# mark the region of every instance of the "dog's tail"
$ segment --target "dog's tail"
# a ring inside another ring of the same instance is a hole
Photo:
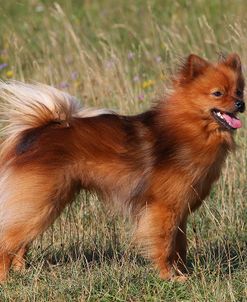
[[[0,98],[2,102],[0,105],[0,110],[1,120],[4,124],[1,133],[5,136],[17,135],[27,129],[41,127],[53,121],[69,122],[73,114],[77,113],[80,109],[79,103],[75,101],[75,99],[69,95],[54,88],[49,86],[38,84],[27,84],[15,81],[12,81],[7,83],[1,82],[0,85]]]
[[[0,134],[2,141],[0,158],[4,150],[6,151],[5,147],[15,144],[16,141],[25,130],[41,127],[53,122],[60,124],[64,127],[69,127],[72,117],[79,117],[81,118],[97,116],[103,114],[112,114],[112,111],[104,109],[83,108],[77,100],[72,96],[53,87],[46,85],[37,83],[33,84],[29,84],[16,81],[9,81],[8,83],[0,82]]]
[[[1,133],[4,136],[9,136],[16,135],[28,129],[40,127],[45,125],[53,121],[69,126],[69,123],[72,117],[90,117],[106,113],[110,113],[110,111],[105,109],[99,110],[91,109],[93,108],[84,109],[76,99],[72,96],[53,87],[37,83],[35,84],[28,84],[16,81],[11,81],[9,82],[0,82],[0,98],[2,102],[0,104],[0,110],[1,122],[4,124]]]

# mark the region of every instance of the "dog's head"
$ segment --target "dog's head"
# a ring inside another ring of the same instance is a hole
[[[240,57],[236,54],[232,54],[221,60],[216,64],[212,64],[204,59],[192,54],[186,60],[174,82],[175,90],[175,96],[178,100],[178,106],[182,107],[183,115],[187,112],[191,119],[200,120],[205,123],[206,127],[212,131],[217,130],[231,132],[236,129],[241,127],[241,122],[236,115],[245,111],[244,94],[244,80],[242,72]]]

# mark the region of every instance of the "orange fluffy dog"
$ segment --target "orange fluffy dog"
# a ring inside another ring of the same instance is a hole
[[[209,193],[212,185],[218,179],[223,164],[229,151],[234,147],[233,133],[235,129],[241,127],[241,123],[236,114],[245,110],[243,99],[244,82],[239,56],[233,54],[214,65],[195,55],[190,55],[174,80],[174,91],[147,112],[134,116],[122,116],[107,110],[84,109],[70,96],[51,87],[37,84],[33,85],[16,82],[0,83],[0,92],[3,121],[7,124],[3,130],[4,141],[1,146],[0,165],[0,281],[5,280],[11,265],[19,270],[24,264],[23,259],[27,246],[52,223],[80,189],[97,192],[105,200],[112,202],[115,209],[126,210],[131,213],[136,225],[135,236],[137,244],[158,269],[162,278],[171,279],[179,275],[186,262],[186,224],[188,215],[198,207]]]

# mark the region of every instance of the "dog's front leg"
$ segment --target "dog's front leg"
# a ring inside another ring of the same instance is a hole
[[[19,250],[14,256],[13,260],[12,261],[12,266],[15,271],[23,271],[25,268],[25,257],[28,250],[28,246],[24,246],[19,249]]]
[[[176,278],[173,267],[175,256],[175,250],[177,234],[178,230],[180,213],[173,206],[169,206],[162,202],[151,201],[153,202],[145,208],[142,212],[139,219],[136,234],[137,242],[146,256],[154,262],[155,267],[159,270],[161,278],[167,280],[171,279]]]
[[[6,280],[10,269],[11,263],[13,257],[11,255],[4,251],[0,252],[0,283],[2,283]]]

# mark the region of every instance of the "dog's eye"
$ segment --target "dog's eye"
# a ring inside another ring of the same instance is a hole
[[[220,97],[223,96],[223,92],[217,90],[217,91],[212,92],[212,95],[216,97]]]
[[[236,90],[236,96],[238,97],[242,97],[243,95],[243,94],[242,90],[238,90],[240,89]]]

